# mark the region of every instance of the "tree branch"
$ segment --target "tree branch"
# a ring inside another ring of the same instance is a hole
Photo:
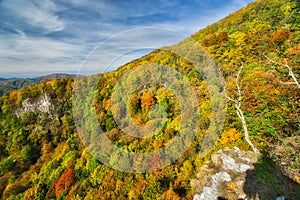
[[[276,65],[282,66],[288,69],[289,73],[289,75],[293,80],[293,82],[285,82],[281,81],[276,78],[277,81],[282,84],[289,85],[297,85],[297,86],[300,90],[300,84],[297,79],[296,75],[295,75],[291,66],[290,67],[286,59],[284,57],[284,62],[286,63],[282,64],[273,60],[267,56],[265,55],[264,55],[267,60]]]
[[[236,94],[237,92],[237,97],[230,97],[227,92],[226,83],[224,83],[225,97],[226,98],[231,101],[232,101],[236,109],[236,112],[238,116],[242,123],[243,128],[246,141],[255,153],[259,154],[259,151],[251,141],[249,137],[247,126],[244,115],[241,109],[242,101],[241,87],[239,83],[240,75],[243,69],[243,65],[242,65],[237,74],[237,76],[235,80],[237,89]]]

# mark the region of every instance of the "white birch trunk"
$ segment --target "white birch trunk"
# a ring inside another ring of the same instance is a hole
[[[229,97],[227,93],[225,91],[226,95],[226,98],[234,103],[234,105],[236,109],[237,114],[242,123],[243,128],[244,132],[244,135],[247,142],[252,149],[255,153],[259,154],[259,151],[251,141],[249,137],[249,135],[246,121],[243,113],[241,108],[242,98],[241,92],[241,88],[239,84],[239,77],[243,67],[242,65],[241,68],[238,73],[235,82],[236,80],[237,92],[237,99],[236,99]],[[225,89],[226,91],[226,88]]]

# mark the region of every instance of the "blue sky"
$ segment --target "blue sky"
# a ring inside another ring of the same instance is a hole
[[[77,73],[87,55],[100,43],[101,53],[105,54],[109,58],[113,58],[111,49],[101,45],[113,38],[114,49],[121,47],[130,41],[129,36],[133,38],[138,47],[142,49],[144,44],[156,44],[148,47],[155,48],[159,45],[170,45],[220,19],[248,4],[254,0],[150,0],[71,0],[67,1],[59,0],[0,0],[0,77],[29,77],[56,72]],[[134,53],[128,53],[124,56],[114,59],[115,65],[119,65],[144,54],[148,51],[135,49]],[[145,31],[153,31],[157,33],[148,35]],[[174,37],[168,41],[172,32]],[[136,34],[133,30],[138,30]]]

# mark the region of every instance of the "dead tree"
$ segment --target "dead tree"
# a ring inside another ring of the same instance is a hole
[[[289,65],[286,59],[283,59],[284,63],[280,63],[275,61],[268,57],[269,56],[264,55],[267,59],[267,60],[276,65],[286,67],[284,68],[288,69],[289,75],[292,79],[294,81],[290,82],[284,82],[276,78],[277,81],[282,84],[289,85],[297,85],[297,86],[300,90],[300,85],[297,79],[296,75],[293,71],[292,67],[290,66]]]
[[[226,84],[225,87],[225,97],[232,102],[236,110],[238,116],[242,123],[245,138],[247,142],[255,153],[259,154],[259,151],[251,141],[249,137],[249,135],[247,125],[245,118],[245,117],[241,108],[242,104],[242,101],[241,88],[239,84],[239,80],[241,72],[243,68],[243,65],[242,65],[239,71],[235,80],[237,89],[236,93],[236,97],[230,97],[226,90]]]

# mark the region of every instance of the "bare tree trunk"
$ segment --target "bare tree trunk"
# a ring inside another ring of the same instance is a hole
[[[226,98],[231,101],[232,101],[236,109],[237,114],[240,119],[241,120],[244,132],[244,135],[247,142],[252,149],[255,153],[259,154],[259,151],[251,141],[249,137],[249,135],[246,121],[243,113],[241,107],[242,101],[241,88],[239,84],[239,80],[240,74],[243,68],[243,66],[241,66],[241,68],[239,71],[235,80],[236,82],[237,89],[236,94],[237,92],[237,97],[235,98],[231,98],[225,91],[226,95]],[[225,89],[226,91],[226,86]]]
[[[242,110],[235,104],[235,105],[237,112],[238,117],[241,119],[244,132],[245,138],[247,142],[250,146],[254,152],[258,154],[259,152],[259,151],[251,141],[249,137],[248,131],[247,124],[244,117]]]

